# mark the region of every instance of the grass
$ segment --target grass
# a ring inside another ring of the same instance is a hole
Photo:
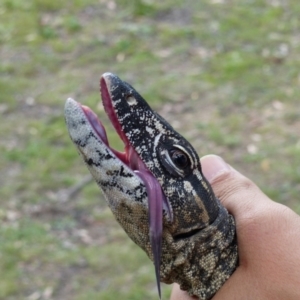
[[[0,167],[2,175],[0,179],[0,247],[1,267],[0,299],[117,299],[157,299],[153,266],[144,253],[128,239],[114,220],[95,184],[88,185],[73,199],[64,202],[65,191],[84,178],[87,172],[69,138],[64,124],[63,109],[65,99],[70,96],[92,107],[107,125],[107,119],[99,103],[99,76],[106,71],[111,71],[128,81],[183,134],[191,141],[200,154],[216,153],[253,180],[273,199],[281,202],[300,212],[299,192],[300,186],[299,98],[300,94],[299,65],[299,19],[300,7],[296,0],[290,0],[288,6],[279,1],[181,1],[173,0],[159,1],[95,1],[5,0],[0,3],[0,137]],[[108,134],[113,145],[121,149],[121,142],[108,124]],[[163,300],[169,297],[171,287],[163,286]]]

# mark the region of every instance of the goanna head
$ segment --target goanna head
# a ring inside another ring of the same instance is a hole
[[[132,240],[145,250],[148,255],[155,263],[157,278],[167,283],[171,283],[173,279],[172,269],[184,262],[187,244],[194,244],[203,230],[217,218],[220,207],[207,181],[203,176],[198,155],[189,142],[173,129],[162,117],[152,110],[139,93],[130,85],[111,73],[105,73],[102,77],[100,82],[101,94],[104,107],[111,122],[125,145],[125,153],[120,153],[109,146],[104,127],[92,111],[71,99],[67,101],[65,110],[66,120],[71,138],[76,145],[96,181],[105,194],[107,202],[116,218]]]

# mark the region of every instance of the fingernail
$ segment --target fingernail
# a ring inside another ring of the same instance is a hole
[[[201,158],[201,160],[202,170],[204,175],[209,182],[212,182],[214,179],[222,174],[230,172],[230,167],[221,157],[214,155],[208,155]]]

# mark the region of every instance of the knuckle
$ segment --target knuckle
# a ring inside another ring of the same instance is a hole
[[[212,186],[216,193],[217,197],[222,198],[228,198],[233,196],[234,195],[240,195],[246,193],[254,192],[257,188],[257,186],[249,179],[248,178],[241,175],[237,176],[232,172],[222,174],[217,178],[216,178],[212,184]]]

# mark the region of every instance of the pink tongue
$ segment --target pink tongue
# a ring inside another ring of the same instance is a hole
[[[158,181],[147,168],[145,164],[139,157],[135,150],[130,146],[128,146],[127,150],[129,165],[134,171],[143,181],[145,185],[147,193],[148,198],[149,220],[149,230],[150,242],[152,250],[154,262],[156,277],[158,292],[161,300],[160,275],[161,252],[162,250],[162,239],[163,217],[163,209],[164,209],[170,222],[172,222],[173,218],[172,211],[170,206],[166,198]]]
[[[154,262],[156,277],[157,285],[159,296],[161,299],[160,276],[161,248],[162,248],[162,228],[163,212],[163,208],[164,196],[161,187],[158,182],[149,171],[146,170],[142,171],[134,171],[143,181],[146,187],[148,197],[149,217],[149,224],[150,232],[149,230],[150,240]]]
[[[157,285],[159,296],[161,299],[160,276],[160,264],[161,260],[162,238],[163,216],[163,208],[164,208],[170,220],[172,220],[172,213],[168,201],[167,201],[157,180],[149,171],[144,163],[139,157],[135,150],[128,143],[127,139],[118,126],[115,126],[125,144],[126,152],[122,153],[111,148],[115,155],[126,164],[128,163],[129,167],[142,179],[145,185],[148,197],[149,219],[149,233],[154,262]],[[86,106],[81,106],[90,123],[104,143],[109,147],[109,145],[105,129],[104,127],[94,112]],[[117,123],[116,121],[111,123]]]

